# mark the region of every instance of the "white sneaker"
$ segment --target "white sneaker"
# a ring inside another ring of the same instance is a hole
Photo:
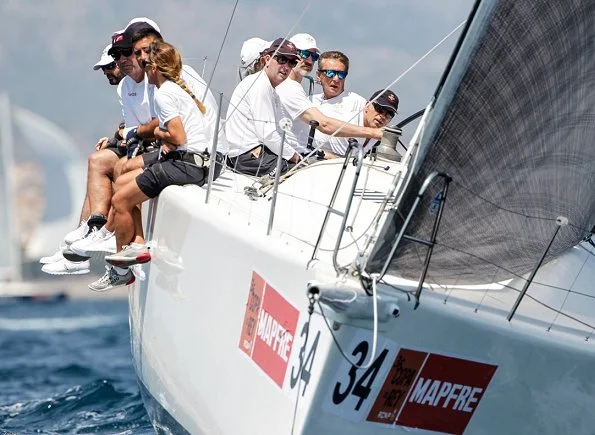
[[[58,261],[54,263],[46,264],[42,267],[42,271],[48,274],[55,275],[71,275],[86,274],[90,272],[90,263],[88,260],[80,262],[72,262],[67,260],[63,258],[63,259]]]
[[[87,225],[87,221],[81,221],[80,225],[77,229],[70,232],[64,237],[64,242],[68,245],[70,245],[76,241],[82,239],[88,234],[89,230],[89,226]]]
[[[123,247],[122,251],[105,257],[105,261],[112,265],[122,267],[128,267],[137,264],[141,264],[149,262],[151,260],[151,256],[148,246],[136,243],[132,243]]]
[[[103,256],[106,254],[112,254],[116,252],[116,242],[115,233],[107,231],[104,226],[99,230],[94,228],[88,236],[73,243],[70,248],[73,252],[82,256],[94,257]]]
[[[55,263],[63,259],[62,251],[61,249],[57,251],[57,252],[50,256],[41,257],[39,261],[42,264],[48,264]]]

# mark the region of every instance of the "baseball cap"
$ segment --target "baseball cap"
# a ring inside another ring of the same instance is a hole
[[[274,40],[268,48],[263,51],[263,54],[271,54],[276,51],[279,54],[283,55],[297,58],[298,57],[296,48],[294,44],[288,40],[281,37]]]
[[[295,35],[289,39],[298,49],[303,50],[308,50],[315,49],[319,54],[321,51],[317,46],[315,38],[309,34],[304,33],[300,33]]]
[[[247,40],[243,43],[241,50],[241,66],[246,67],[250,65],[256,61],[260,57],[260,53],[262,52],[271,45],[271,41],[266,41],[260,38],[255,37]]]
[[[387,88],[386,90],[379,90],[374,93],[371,97],[369,101],[373,101],[376,97],[375,103],[379,105],[397,113],[398,108],[399,100],[396,94]]]
[[[131,35],[126,35],[126,31],[122,33],[115,33],[112,37],[112,41],[111,46],[108,50],[108,55],[112,55],[116,51],[121,49],[132,48],[133,44],[130,38]]]
[[[93,66],[93,70],[97,70],[104,66],[111,64],[114,60],[113,59],[108,53],[112,45],[108,44],[104,49],[98,62]]]
[[[146,17],[136,17],[131,20],[126,26],[124,30],[126,30],[130,25],[141,22],[145,23],[152,27],[153,29],[160,33],[162,32],[156,22]]]

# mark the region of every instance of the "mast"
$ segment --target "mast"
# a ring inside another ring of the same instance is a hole
[[[0,280],[21,280],[21,260],[18,225],[15,215],[14,187],[11,175],[11,171],[14,167],[12,124],[10,102],[7,94],[3,93],[0,96],[0,239],[3,245],[0,251]]]

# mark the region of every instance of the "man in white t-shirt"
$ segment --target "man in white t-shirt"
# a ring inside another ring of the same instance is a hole
[[[276,169],[277,154],[281,154],[284,160],[281,171],[285,172],[291,164],[299,162],[300,156],[292,147],[282,143],[282,136],[278,129],[279,116],[276,108],[279,104],[275,90],[288,76],[292,68],[297,65],[298,59],[294,44],[279,37],[266,49],[260,55],[265,64],[264,69],[257,73],[249,75],[240,82],[234,90],[228,108],[225,125],[226,143],[222,144],[220,151],[227,155],[227,165],[238,172],[255,176],[269,174]]]
[[[354,125],[323,114],[308,98],[301,84],[303,77],[313,70],[314,62],[318,57],[319,50],[313,37],[307,34],[298,34],[289,39],[295,44],[301,61],[291,72],[288,79],[279,85],[275,90],[281,103],[280,117],[287,117],[293,120],[293,125],[291,131],[286,137],[287,143],[302,155],[308,154],[307,144],[311,121],[317,121],[318,129],[324,133],[330,135],[335,133],[340,137],[362,137],[380,139],[382,135],[382,129]],[[341,73],[343,81],[347,73],[347,69]]]
[[[339,119],[367,127],[380,128],[387,126],[397,113],[399,100],[395,93],[388,89],[376,91],[365,104],[364,110],[358,110],[351,112],[335,113]],[[326,158],[339,157],[344,156],[347,150],[348,144],[344,142],[343,138],[326,136],[322,146],[325,151]],[[365,138],[355,138],[364,146],[364,151],[369,151],[378,141]],[[315,138],[319,139],[319,134],[317,133]]]
[[[322,87],[323,92],[318,94],[313,95],[310,99],[313,103],[324,115],[335,117],[344,121],[348,121],[360,125],[354,120],[345,117],[345,114],[352,114],[357,113],[363,110],[367,102],[365,98],[355,92],[345,91],[346,74],[349,69],[349,58],[343,53],[339,51],[328,51],[321,54],[318,60],[318,70],[316,74],[319,81]],[[331,148],[327,146],[330,136],[316,130],[315,137],[315,147],[322,144],[322,149],[330,151],[336,155],[344,154],[338,151],[337,147],[344,152],[348,146],[348,138],[344,137],[332,137],[332,142],[337,145]]]

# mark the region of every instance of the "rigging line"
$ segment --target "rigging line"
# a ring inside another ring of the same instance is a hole
[[[454,251],[465,254],[482,261],[504,271],[509,274],[524,281],[526,281],[525,277],[491,261],[477,255],[439,242],[435,242],[436,246],[441,246]],[[579,295],[588,298],[595,299],[595,296],[582,292],[541,282],[534,280],[533,283],[549,288],[553,289],[567,292]]]
[[[216,60],[214,65],[208,82],[202,98],[202,102],[205,99],[215,73],[222,51],[225,44],[232,21],[235,14],[236,9],[239,2],[239,0],[236,0],[224,35]]]
[[[557,309],[546,303],[541,301],[535,297],[526,292],[525,297],[531,299],[538,304],[557,313],[561,316],[566,317],[580,324],[589,328],[595,328],[595,326],[590,324],[575,317],[562,311]],[[506,284],[503,286],[520,293],[521,290]]]
[[[301,384],[302,378],[302,371],[305,367],[301,367],[297,374],[298,380],[296,388],[296,399],[293,412],[293,416],[292,421],[291,430],[290,434],[293,435],[294,433],[300,395],[299,392]],[[309,297],[308,312],[308,317],[306,331],[304,341],[303,350],[307,349],[307,345],[310,331],[310,327],[314,308],[315,297],[313,295]]]
[[[306,12],[308,11],[314,0],[310,0],[310,1],[284,37],[284,41],[288,40],[288,36],[301,21]],[[238,102],[238,106],[242,102],[252,87],[256,83],[256,79],[245,92],[242,96]],[[265,70],[268,66],[268,62],[262,70],[253,74],[265,74]],[[231,113],[226,116],[226,119],[230,117],[237,109],[237,106],[235,106]],[[271,60],[276,54],[280,47],[278,47],[275,52],[271,54]],[[224,128],[226,121],[224,121],[220,127],[220,132]]]
[[[579,270],[576,274],[571,285],[570,284],[571,289],[575,284],[578,279],[578,278],[582,271],[585,267],[589,259],[588,257],[585,257],[585,259]],[[570,295],[569,291],[565,296],[560,308],[561,311],[564,307]],[[552,321],[549,327],[550,329],[556,322],[558,317],[557,313],[555,317]]]
[[[383,92],[399,81],[413,69],[422,61],[436,50],[441,45],[455,33],[465,24],[467,20],[464,20],[436,44],[427,52],[402,73],[385,88],[384,87]],[[364,109],[363,108],[358,112],[357,112],[349,119],[342,124],[330,137],[335,137],[338,132],[339,132],[354,119],[357,118]],[[322,145],[319,145],[311,151],[306,157],[306,159],[312,156],[320,149]],[[285,174],[288,176],[302,164],[302,160]],[[374,103],[382,93],[380,93],[376,98],[370,101],[370,103]]]
[[[377,302],[376,277],[373,277],[374,319],[373,347],[371,356],[367,364],[363,365],[359,365],[352,362],[350,358],[345,353],[338,341],[328,320],[319,299],[316,299],[316,302],[327,327],[334,342],[343,358],[353,367],[357,369],[369,368],[373,364],[377,346],[378,336],[378,319]]]
[[[552,218],[536,216],[533,216],[517,212],[518,211],[511,210],[497,204],[483,197],[469,188],[461,184],[453,179],[453,183],[465,190],[472,195],[500,210],[519,216],[529,219],[540,220],[545,221],[556,222],[556,218]],[[586,229],[578,226],[569,221],[568,226],[572,227],[580,231],[589,231]]]

